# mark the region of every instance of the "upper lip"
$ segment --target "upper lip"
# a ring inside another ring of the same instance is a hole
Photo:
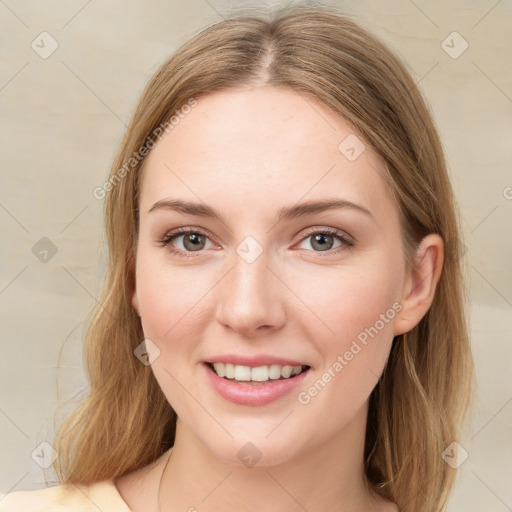
[[[275,364],[283,366],[298,366],[307,365],[303,362],[275,356],[263,354],[250,356],[245,356],[230,354],[214,356],[205,360],[208,363],[230,363],[236,365],[255,367]]]

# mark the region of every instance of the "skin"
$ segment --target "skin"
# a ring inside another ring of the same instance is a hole
[[[422,319],[432,301],[444,259],[442,238],[432,233],[418,247],[416,268],[407,270],[403,253],[398,210],[383,178],[384,163],[369,146],[352,162],[337,147],[355,129],[316,100],[282,87],[240,87],[200,98],[196,107],[156,145],[147,158],[140,202],[140,229],[136,260],[136,285],[132,303],[141,317],[144,334],[161,352],[151,365],[155,377],[178,416],[175,446],[163,477],[160,498],[160,509],[211,512],[232,508],[241,511],[396,511],[397,507],[372,493],[364,481],[363,455],[368,399],[385,366],[394,336],[409,331]],[[202,361],[220,353],[251,354],[265,353],[300,360],[312,367],[303,386],[272,403],[259,407],[236,405],[219,396],[206,379]],[[169,453],[151,465],[115,481],[120,494],[135,512],[157,512],[157,488]],[[396,303],[402,307],[368,342],[307,404],[298,402],[297,394],[311,387],[366,328],[373,325]],[[277,209],[300,202],[337,197],[363,205],[371,216],[349,207],[276,222]],[[224,221],[161,209],[148,213],[154,202],[170,198],[202,202],[220,211]],[[158,243],[168,232],[181,227],[197,228],[203,234],[198,252],[185,234],[173,241],[172,246],[193,256],[176,256]],[[356,244],[345,247],[339,239],[326,237],[322,251],[307,228],[336,228]],[[263,253],[250,264],[235,251],[246,236],[252,236],[261,246]],[[256,465],[248,469],[236,455],[250,441],[263,454]]]

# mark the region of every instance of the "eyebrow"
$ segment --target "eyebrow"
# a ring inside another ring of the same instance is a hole
[[[349,208],[361,212],[375,221],[374,217],[370,211],[362,205],[343,199],[337,198],[329,199],[310,201],[284,207],[278,210],[277,217],[277,222],[298,218],[312,214],[335,209]],[[149,213],[159,210],[169,210],[197,216],[213,218],[218,220],[224,222],[223,218],[219,211],[205,204],[194,202],[175,199],[163,199],[158,201],[150,208]]]

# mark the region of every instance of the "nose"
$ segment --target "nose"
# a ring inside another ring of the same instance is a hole
[[[277,330],[283,326],[285,321],[285,308],[283,302],[283,294],[287,289],[275,271],[269,267],[269,261],[264,252],[254,261],[249,263],[236,254],[234,258],[234,262],[229,272],[218,286],[217,297],[216,319],[225,327],[247,338],[253,338],[262,334]]]

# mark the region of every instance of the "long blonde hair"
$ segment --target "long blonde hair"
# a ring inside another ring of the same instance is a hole
[[[371,395],[365,450],[365,468],[368,482],[376,492],[398,504],[402,511],[431,512],[443,510],[454,481],[455,471],[442,459],[442,451],[459,437],[472,392],[473,364],[468,336],[464,274],[460,244],[460,224],[441,144],[426,104],[406,68],[384,44],[334,7],[301,4],[260,13],[239,13],[202,30],[175,52],[156,72],[141,95],[112,166],[105,197],[105,225],[109,251],[108,265],[98,306],[89,327],[84,348],[85,369],[90,385],[90,394],[59,428],[54,445],[59,455],[55,467],[60,481],[87,484],[106,479],[113,479],[153,462],[174,443],[176,416],[150,370],[134,356],[134,350],[144,339],[141,323],[130,302],[134,287],[134,261],[138,232],[138,205],[144,159],[162,125],[167,127],[177,110],[206,94],[246,84],[286,86],[302,94],[315,97],[350,122],[387,164],[389,185],[399,208],[406,261],[411,265],[418,242],[429,233],[439,233],[446,245],[445,261],[431,308],[414,329],[395,338],[383,375]]]

